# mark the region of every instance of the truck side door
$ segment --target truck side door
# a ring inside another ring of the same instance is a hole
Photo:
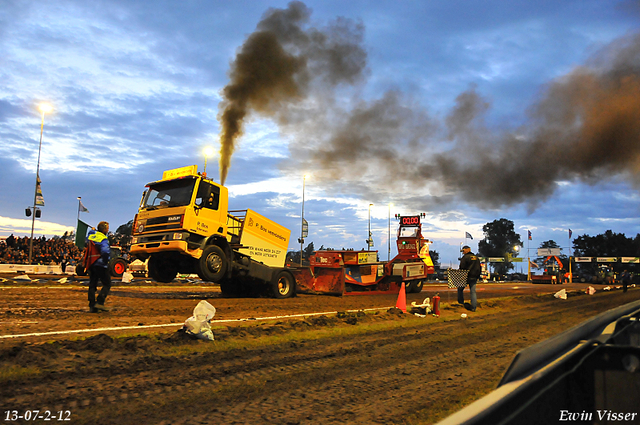
[[[226,235],[227,208],[222,191],[220,186],[201,180],[199,184],[194,203],[198,211],[198,221],[207,227],[208,231],[206,233],[210,235],[216,233]]]

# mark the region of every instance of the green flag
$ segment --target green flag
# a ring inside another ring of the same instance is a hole
[[[80,250],[84,249],[85,245],[86,236],[89,225],[80,220],[78,220],[76,233],[75,242],[76,245]]]

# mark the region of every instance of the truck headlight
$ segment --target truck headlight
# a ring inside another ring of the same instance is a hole
[[[138,233],[143,233],[144,231],[144,223],[143,225],[142,223],[138,225],[137,230]]]
[[[133,244],[137,244],[138,242],[138,238],[136,237],[132,237],[131,243]]]
[[[176,240],[182,240],[183,238],[183,234],[181,233],[174,233],[173,235],[173,239]]]

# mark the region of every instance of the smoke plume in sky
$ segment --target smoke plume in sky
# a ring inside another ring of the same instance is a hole
[[[457,96],[454,108],[442,119],[433,118],[416,99],[398,90],[389,91],[371,100],[361,94],[366,82],[366,54],[363,42],[363,25],[340,18],[322,30],[309,25],[311,11],[301,2],[291,2],[287,9],[270,9],[241,48],[231,67],[231,81],[224,91],[224,101],[221,106],[221,181],[225,180],[236,140],[242,134],[243,122],[252,113],[273,118],[289,141],[291,157],[282,167],[297,174],[311,173],[316,181],[330,189],[356,194],[367,200],[385,202],[410,199],[424,210],[432,210],[456,201],[466,201],[485,209],[526,203],[530,210],[554,193],[559,183],[565,181],[594,182],[619,176],[640,187],[640,35],[629,35],[606,46],[585,64],[540,88],[536,102],[527,108],[527,121],[520,128],[498,128],[488,123],[492,104],[473,87]]]
[[[290,106],[309,97],[309,86],[316,83],[332,88],[344,83],[352,83],[361,77],[366,63],[366,54],[362,46],[362,27],[350,21],[339,19],[325,28],[316,28],[309,25],[310,11],[302,2],[293,1],[284,9],[270,9],[264,15],[255,32],[248,37],[231,66],[229,83],[223,90],[223,100],[219,117],[222,125],[220,166],[221,182],[225,182],[236,141],[242,134],[244,121],[250,113],[271,117],[282,123],[286,123]]]

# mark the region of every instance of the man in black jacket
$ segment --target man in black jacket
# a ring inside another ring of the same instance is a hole
[[[471,311],[476,311],[477,304],[476,287],[477,280],[481,273],[481,267],[480,262],[477,256],[471,252],[470,247],[465,245],[461,251],[464,254],[460,261],[459,269],[464,270],[468,270],[467,281],[470,291],[471,301],[470,306],[465,305],[463,292],[465,287],[458,288],[458,303],[464,306]]]

